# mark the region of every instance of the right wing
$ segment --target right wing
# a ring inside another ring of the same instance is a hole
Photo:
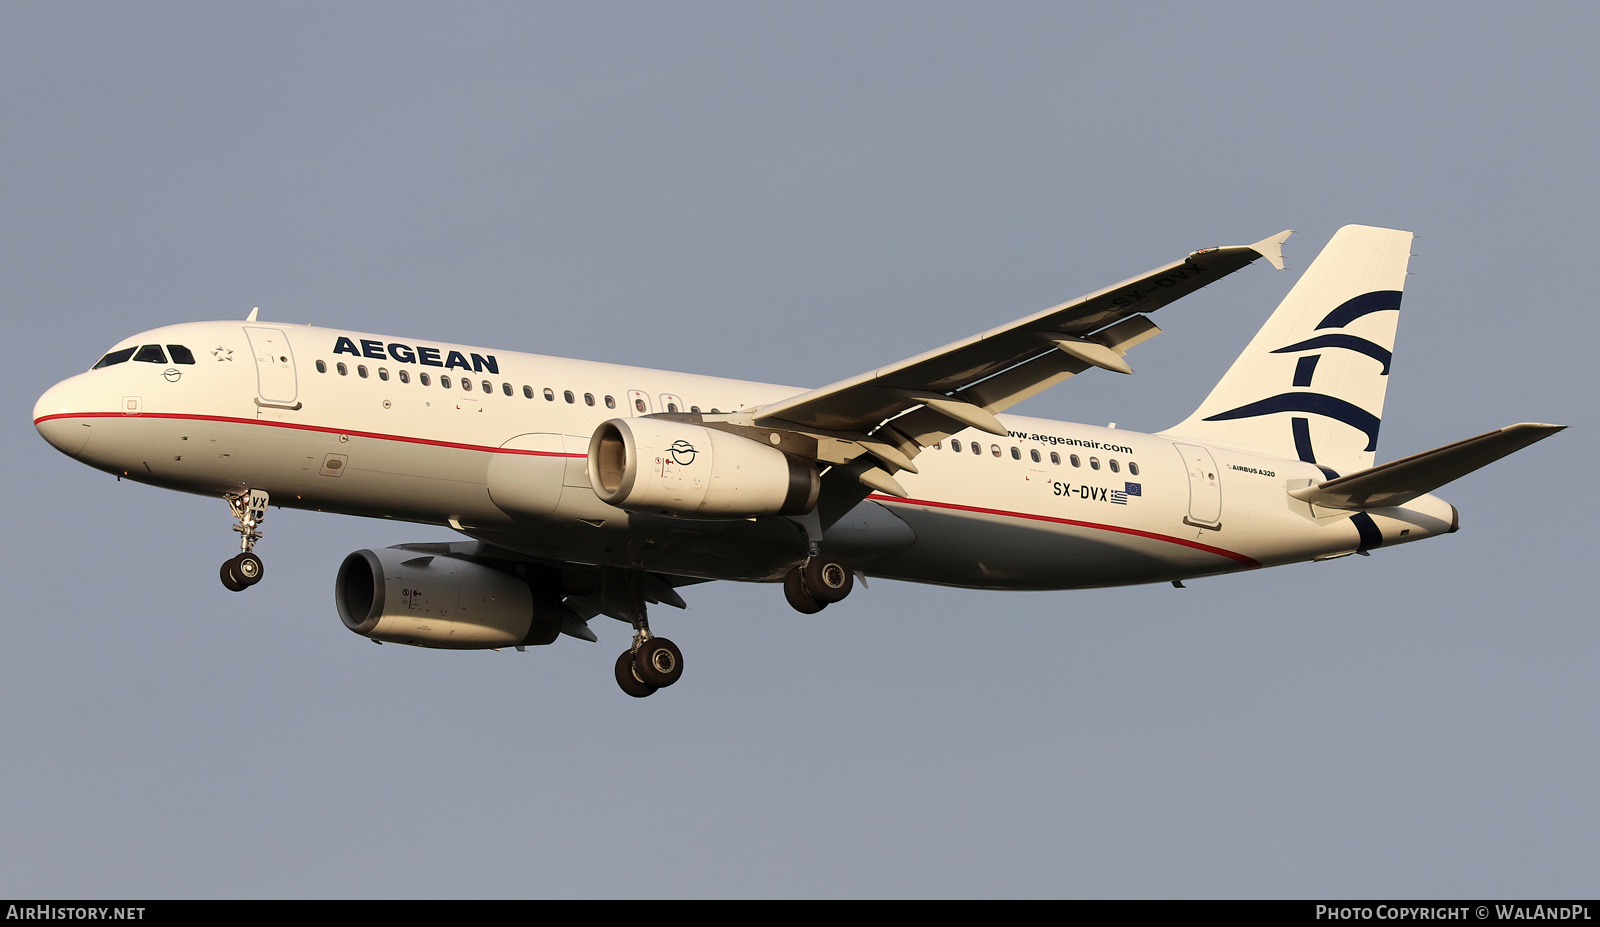
[[[899,470],[917,471],[912,459],[922,449],[971,426],[1001,436],[1007,433],[994,414],[1093,366],[1131,373],[1122,357],[1128,349],[1161,331],[1144,316],[1264,257],[1282,269],[1281,243],[1292,233],[1285,231],[1254,244],[1205,249],[1121,283],[937,349],[807,392],[733,415],[704,416],[703,423],[766,441],[769,437],[785,451],[844,468],[866,487],[905,496],[892,474]]]

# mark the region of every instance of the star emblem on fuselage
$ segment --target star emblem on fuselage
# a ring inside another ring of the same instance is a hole
[[[217,362],[231,362],[233,351],[220,345],[211,351]]]

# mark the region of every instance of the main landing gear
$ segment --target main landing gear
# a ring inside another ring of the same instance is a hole
[[[668,639],[653,636],[649,628],[644,577],[636,571],[607,570],[603,575],[603,599],[611,605],[610,614],[627,619],[634,628],[632,647],[618,656],[614,669],[619,687],[627,694],[636,698],[646,697],[677,682],[682,677],[683,657],[678,647]],[[651,601],[665,601],[682,607],[682,599],[665,586],[666,598],[659,589],[649,595]]]
[[[615,666],[615,674],[618,684],[626,694],[638,698],[649,696],[659,689],[672,685],[681,677],[683,666],[682,654],[676,645],[668,639],[645,636],[642,640],[636,631],[634,647],[620,654]],[[648,635],[647,628],[641,632]]]
[[[241,535],[241,553],[223,563],[220,570],[221,583],[230,591],[239,592],[259,582],[264,574],[263,562],[253,551],[254,544],[263,537],[257,526],[264,520],[269,500],[269,493],[259,490],[251,490],[247,493],[231,494],[225,496],[236,519],[233,529]]]
[[[843,600],[853,589],[853,572],[843,560],[826,554],[814,553],[801,565],[791,570],[784,580],[785,596],[790,605],[803,614],[816,614],[829,604]]]

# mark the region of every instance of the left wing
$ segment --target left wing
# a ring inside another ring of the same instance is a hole
[[[917,471],[913,459],[921,449],[969,427],[1000,435],[1007,433],[994,414],[1093,366],[1132,373],[1122,357],[1127,350],[1161,331],[1144,316],[1263,257],[1282,269],[1281,243],[1292,233],[1287,230],[1251,245],[1210,248],[1099,291],[937,349],[809,392],[730,416],[705,416],[704,423],[768,440],[793,453],[847,468],[863,485],[903,497],[905,493],[891,475],[898,470]]]

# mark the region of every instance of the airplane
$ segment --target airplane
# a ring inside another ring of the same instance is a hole
[[[548,645],[562,635],[597,642],[588,621],[602,614],[632,625],[633,640],[614,665],[617,683],[628,696],[645,697],[681,679],[682,651],[650,630],[648,605],[686,606],[679,589],[715,579],[781,584],[789,606],[808,615],[843,601],[866,577],[981,589],[1056,590],[1164,582],[1361,554],[1459,530],[1459,513],[1433,490],[1565,427],[1524,422],[1379,465],[1375,456],[1412,233],[1352,224],[1338,231],[1199,407],[1183,421],[1155,435],[1001,413],[1020,402],[1091,368],[1128,374],[1127,351],[1161,332],[1149,314],[1262,258],[1281,270],[1287,230],[1251,245],[1207,248],[1123,282],[925,353],[813,390],[404,338],[248,319],[167,325],[119,341],[88,370],[52,386],[35,404],[34,425],[47,442],[74,459],[127,480],[226,499],[241,549],[220,568],[221,583],[239,593],[264,579],[256,546],[269,505],[446,526],[467,538],[350,553],[336,572],[335,607],[347,629],[377,642],[462,650]]]

